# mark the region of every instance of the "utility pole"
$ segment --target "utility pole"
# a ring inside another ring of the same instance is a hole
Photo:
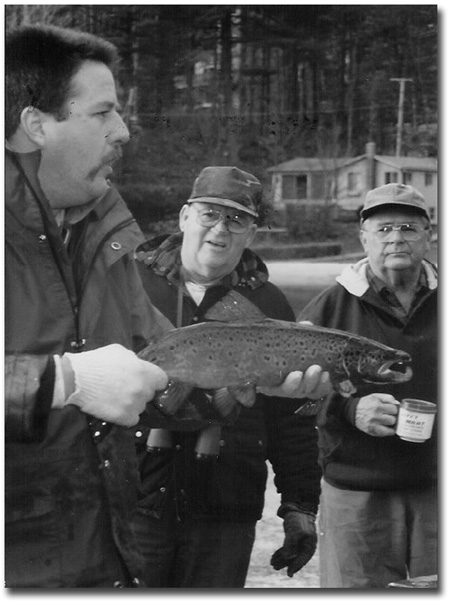
[[[397,131],[396,142],[396,156],[400,156],[401,154],[402,137],[403,125],[403,110],[405,91],[405,83],[414,81],[409,78],[390,78],[390,81],[398,81],[400,84],[399,96],[398,113]]]

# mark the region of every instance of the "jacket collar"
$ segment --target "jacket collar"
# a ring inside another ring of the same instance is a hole
[[[64,217],[63,220],[65,225],[73,225],[85,218],[98,204],[102,198],[100,197],[80,206],[76,206],[55,212],[51,207],[46,197],[41,188],[38,178],[38,172],[41,159],[41,151],[39,150],[26,153],[17,153],[7,147],[6,151],[12,155],[17,161],[22,171],[30,183],[36,196],[39,200],[53,215],[58,214]]]
[[[165,276],[174,285],[182,284],[181,271],[181,245],[184,234],[180,232],[173,235],[163,235],[150,240],[139,246],[136,253],[137,259],[153,269],[155,273],[161,276]],[[268,270],[266,266],[256,253],[247,248],[243,253],[238,265],[234,271],[221,280],[221,284],[231,289],[237,286],[245,286],[256,289],[268,281]]]
[[[340,284],[350,293],[358,297],[363,296],[369,288],[369,281],[367,275],[369,264],[367,257],[355,264],[347,266],[340,275],[335,280]],[[436,266],[424,259],[421,264],[426,276],[428,288],[432,290],[437,289],[437,271]]]
[[[71,208],[65,212],[64,225],[75,224],[88,216],[93,227],[89,241],[83,250],[83,255],[87,260],[95,254],[98,246],[107,239],[110,234],[120,238],[120,253],[115,249],[113,255],[113,259],[124,253],[132,252],[144,239],[142,232],[116,189],[112,186],[103,196],[83,205]],[[46,222],[51,233],[56,237],[59,230],[54,214],[40,186],[37,174],[41,157],[40,151],[22,154],[7,151],[16,168],[28,183],[27,188],[40,207],[46,218]]]

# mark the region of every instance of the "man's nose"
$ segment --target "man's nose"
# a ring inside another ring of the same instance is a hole
[[[229,221],[227,217],[223,215],[222,215],[218,221],[212,228],[216,230],[216,232],[227,232],[229,231],[228,227],[228,223]]]
[[[112,126],[110,134],[108,136],[111,142],[122,144],[128,143],[130,139],[130,133],[125,123],[120,115],[116,112],[116,118]]]
[[[397,228],[396,229],[392,229],[390,233],[389,234],[389,239],[387,240],[394,242],[404,242],[405,240],[402,232],[401,229]]]

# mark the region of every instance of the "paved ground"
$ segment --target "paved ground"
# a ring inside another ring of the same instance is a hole
[[[273,475],[270,469],[266,495],[266,502],[263,517],[257,524],[257,533],[246,584],[245,588],[256,589],[260,588],[279,589],[319,588],[318,565],[317,553],[305,567],[291,578],[287,577],[286,570],[275,571],[270,565],[271,555],[282,545],[284,536],[282,520],[275,515],[280,503],[279,497],[273,484]]]

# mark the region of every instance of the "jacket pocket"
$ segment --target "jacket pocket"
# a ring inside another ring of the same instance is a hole
[[[167,506],[168,494],[168,490],[166,486],[161,486],[151,493],[146,495],[139,500],[138,505],[138,513],[158,519],[160,520]]]
[[[60,537],[58,527],[58,518],[53,497],[48,493],[41,492],[15,498],[14,504],[10,501],[6,508],[5,521],[5,583],[7,587],[29,587],[54,586],[55,578],[59,577],[59,553]]]

